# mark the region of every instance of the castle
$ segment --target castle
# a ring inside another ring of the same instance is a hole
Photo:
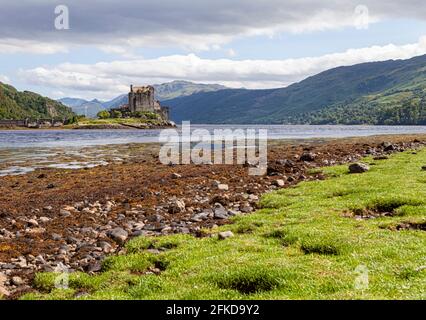
[[[120,107],[120,109],[115,109],[124,113],[147,112],[151,112],[160,115],[163,120],[169,120],[169,108],[161,106],[159,102],[154,98],[155,94],[155,90],[153,86],[136,86],[130,85],[130,91],[128,95],[128,104]]]

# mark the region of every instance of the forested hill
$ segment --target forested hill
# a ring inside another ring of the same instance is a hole
[[[14,87],[0,82],[0,119],[13,119],[36,118],[62,118],[64,117],[69,118],[75,115],[74,114],[71,109],[58,102],[35,93],[27,91],[21,92],[17,91]]]
[[[253,90],[231,89],[195,94],[165,101],[164,104],[170,106],[173,121],[190,120],[195,123],[272,123],[347,124],[426,124],[425,98],[426,94],[426,55],[406,60],[393,60],[381,62],[364,63],[352,66],[335,68],[326,71],[285,88],[266,90]]]

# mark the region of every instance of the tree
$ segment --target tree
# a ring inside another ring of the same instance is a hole
[[[121,112],[117,110],[113,110],[111,113],[111,117],[114,118],[122,118],[122,114]]]
[[[97,117],[100,119],[105,119],[110,118],[111,115],[110,114],[107,110],[103,110],[99,112],[98,111]]]

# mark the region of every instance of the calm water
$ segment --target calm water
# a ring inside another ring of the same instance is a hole
[[[135,143],[154,143],[158,141],[160,130],[23,130],[21,131],[0,131],[0,149],[21,148],[29,148],[33,147],[37,148],[64,147],[80,147]],[[202,128],[213,132],[214,129],[224,129],[228,128],[233,129],[268,129],[268,139],[293,139],[316,138],[329,138],[350,137],[389,134],[407,134],[426,133],[426,126],[316,126],[294,125],[260,125],[256,126],[242,125],[190,125],[193,130]]]
[[[162,130],[23,130],[21,131],[0,131],[0,176],[24,174],[40,168],[53,168],[76,169],[84,167],[91,167],[123,162],[143,152],[153,143],[159,142],[159,135]],[[191,129],[206,129],[213,133],[214,129],[268,129],[268,139],[298,139],[331,138],[394,134],[426,134],[426,126],[318,126],[260,125],[256,126],[242,125],[191,125]]]

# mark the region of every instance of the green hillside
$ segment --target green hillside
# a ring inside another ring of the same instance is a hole
[[[20,92],[11,86],[0,82],[0,119],[13,119],[36,118],[56,118],[71,117],[75,114],[69,108],[58,102],[29,91]]]
[[[424,99],[426,84],[426,55],[406,60],[393,60],[381,62],[365,63],[347,67],[339,67],[326,71],[285,88],[266,90],[251,90],[231,89],[205,93],[200,93],[163,102],[172,108],[172,117],[175,121],[190,120],[196,123],[309,123],[315,124],[338,123],[417,124],[424,123],[425,106]]]

